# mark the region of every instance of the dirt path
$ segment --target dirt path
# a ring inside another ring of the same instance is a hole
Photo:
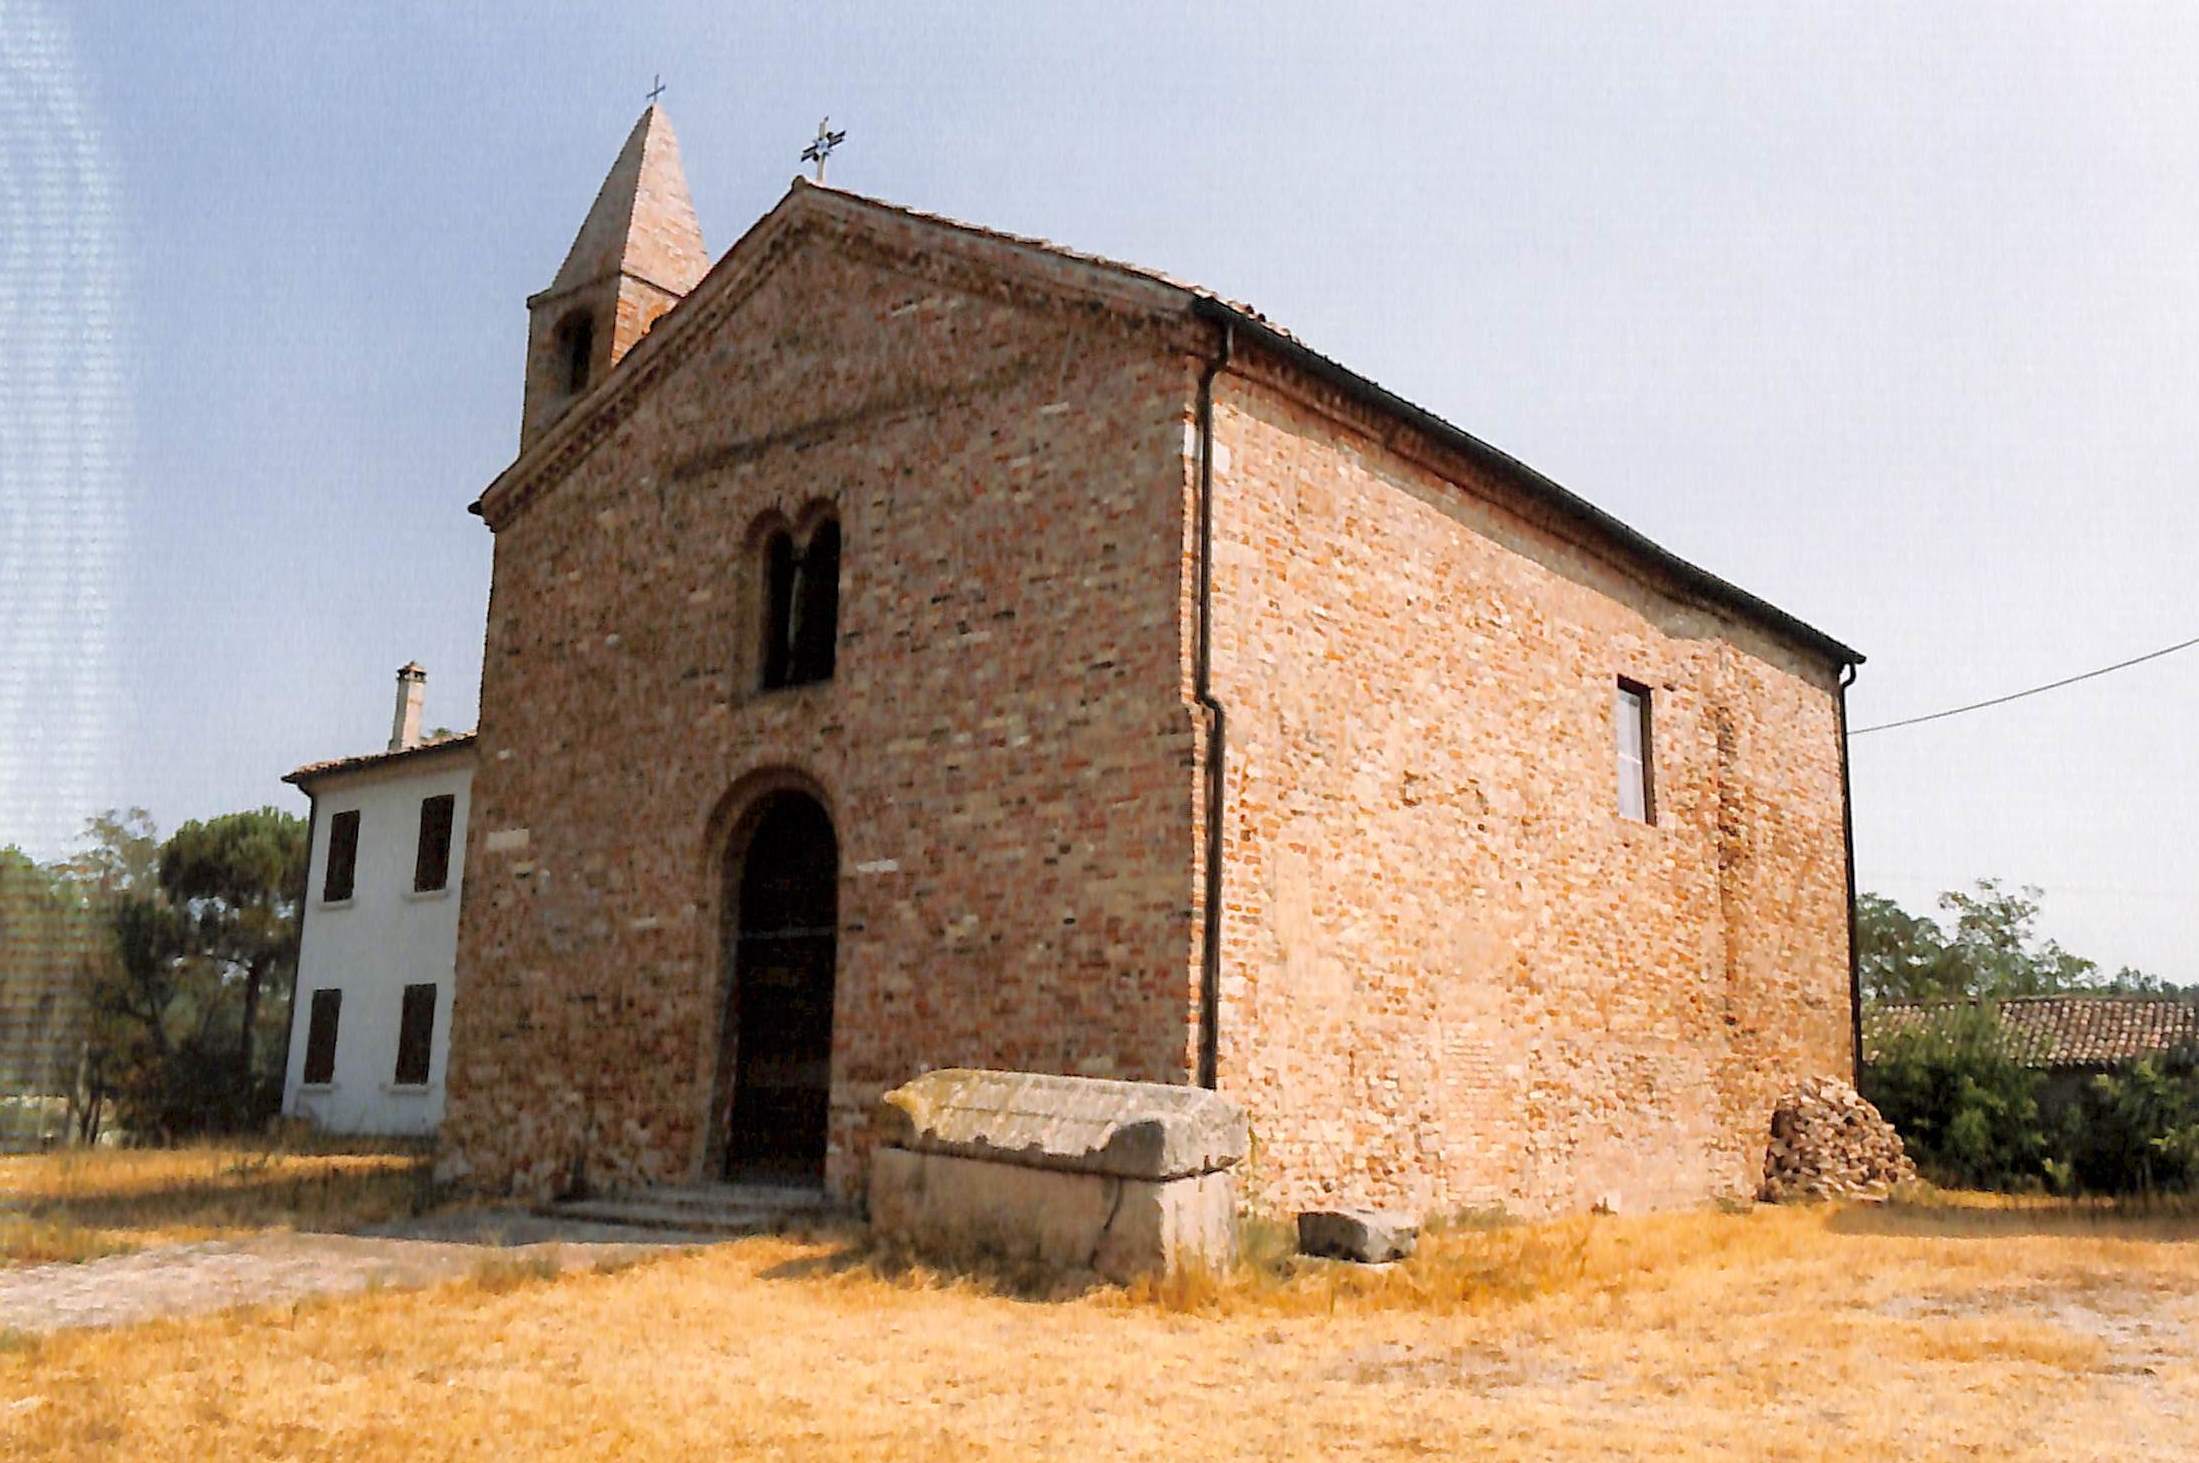
[[[78,1331],[0,1350],[0,1457],[113,1458],[139,1463],[235,1456],[411,1460],[424,1450],[456,1459],[746,1457],[814,1463],[899,1458],[1008,1463],[1043,1457],[1265,1463],[1265,1459],[1602,1458],[2192,1458],[2199,1417],[2199,1242],[2108,1234],[1895,1235],[1932,1217],[1771,1211],[1623,1218],[1551,1227],[1547,1247],[1513,1232],[1435,1234],[1396,1275],[1440,1302],[1444,1275],[1500,1258],[1534,1282],[1511,1296],[1458,1307],[1363,1303],[1323,1271],[1243,1289],[1216,1287],[1194,1312],[1112,1290],[1038,1303],[925,1271],[896,1275],[850,1259],[845,1239],[754,1238],[608,1275],[391,1292],[284,1312],[229,1313],[143,1328]]]
[[[578,1225],[513,1213],[411,1222],[398,1231],[366,1234],[274,1233],[241,1240],[165,1245],[87,1262],[0,1269],[0,1330],[31,1333],[126,1324],[163,1316],[191,1314],[377,1288],[415,1288],[479,1273],[486,1267],[580,1269],[613,1264],[707,1241],[701,1236],[669,1234],[637,1241],[634,1231],[595,1225]]]

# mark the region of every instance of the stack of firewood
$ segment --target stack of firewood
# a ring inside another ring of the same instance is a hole
[[[1838,1198],[1883,1198],[1894,1186],[1916,1179],[1916,1171],[1896,1130],[1853,1087],[1837,1079],[1817,1077],[1804,1080],[1773,1110],[1761,1198],[1773,1202]]]

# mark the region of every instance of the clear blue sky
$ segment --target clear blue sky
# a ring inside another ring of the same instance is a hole
[[[2189,7],[1620,5],[1362,7],[1342,26],[1313,5],[1062,7],[373,4],[0,0],[0,153],[15,249],[71,313],[99,316],[113,379],[63,352],[75,414],[113,448],[89,463],[47,444],[0,471],[20,558],[40,493],[112,505],[104,687],[42,712],[44,690],[87,676],[68,656],[29,657],[80,622],[28,598],[85,586],[0,588],[14,662],[0,701],[0,834],[48,850],[93,805],[145,803],[163,824],[266,801],[303,807],[276,779],[297,762],[379,745],[398,663],[428,665],[430,723],[472,724],[491,538],[464,507],[514,452],[527,295],[546,284],[658,71],[712,251],[721,250],[781,193],[820,114],[850,132],[833,180],[892,199],[1154,265],[1252,302],[1330,353],[1517,454],[1674,548],[1869,652],[1852,704],[1858,725],[1993,694],[2199,633],[2199,318],[2199,28]],[[2021,705],[1856,743],[1855,802],[1862,882],[1912,903],[1983,874],[2046,886],[2050,930],[2084,953],[2199,981],[2199,651]],[[55,105],[22,106],[27,66],[76,111],[70,165],[96,196],[24,211],[23,179],[53,176]],[[0,432],[21,425],[35,382],[0,371]],[[8,284],[0,269],[0,322],[45,341]]]

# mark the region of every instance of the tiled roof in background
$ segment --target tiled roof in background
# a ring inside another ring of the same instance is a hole
[[[283,777],[284,782],[300,786],[317,779],[434,752],[470,747],[476,739],[476,732],[470,731],[426,740],[407,748],[323,760],[303,765]]]
[[[2027,1066],[2043,1069],[2107,1065],[2162,1053],[2181,1044],[2199,1044],[2199,1005],[2188,1001],[2122,996],[2011,997],[1994,1005],[2016,1058]],[[1976,1006],[1976,1001],[1873,1002],[1864,1008],[1865,1061],[1877,1061],[1883,1040],[1891,1034],[1924,1025],[1951,1012]]]

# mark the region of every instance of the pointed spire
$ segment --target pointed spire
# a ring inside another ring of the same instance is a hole
[[[681,165],[677,140],[664,110],[652,103],[636,122],[549,288],[529,298],[530,328],[521,436],[523,451],[613,369],[663,315],[679,303],[707,273],[709,261]]]
[[[709,261],[681,163],[677,139],[664,109],[652,103],[635,123],[547,293],[560,293],[615,274],[631,275],[679,296],[689,292],[708,269]]]

